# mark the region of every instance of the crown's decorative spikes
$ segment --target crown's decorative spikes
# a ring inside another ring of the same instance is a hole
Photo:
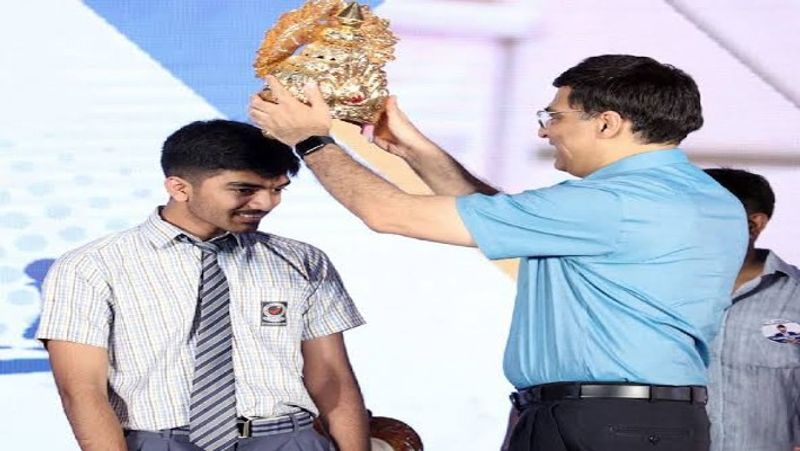
[[[357,26],[363,23],[365,19],[361,11],[361,7],[357,2],[353,1],[348,4],[337,16],[340,22],[344,25],[353,26]]]
[[[389,28],[389,22],[375,15],[368,6],[349,0],[309,0],[299,9],[283,14],[273,28],[268,32],[258,51],[255,65],[257,76],[273,75],[296,98],[302,102],[308,102],[302,90],[309,81],[317,81],[323,97],[330,108],[332,117],[359,124],[375,123],[383,112],[388,95],[387,76],[383,68],[386,63],[394,58],[393,51],[397,40]],[[268,88],[260,94],[267,99],[273,99]]]

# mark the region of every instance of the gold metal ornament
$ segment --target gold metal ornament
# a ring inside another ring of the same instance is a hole
[[[311,80],[316,81],[335,118],[359,124],[375,124],[383,110],[388,93],[386,72],[382,69],[387,62],[394,59],[394,49],[397,39],[389,29],[389,22],[373,14],[368,6],[342,0],[310,0],[300,8],[283,14],[273,28],[267,32],[259,50],[254,64],[256,75],[262,79],[268,75],[273,75],[285,86],[292,95],[304,103],[308,103],[303,91],[304,86]],[[275,101],[267,86],[259,95],[266,100]]]

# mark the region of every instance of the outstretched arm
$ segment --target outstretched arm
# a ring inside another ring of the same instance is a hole
[[[427,196],[413,195],[403,192],[356,161],[336,145],[331,144],[307,156],[304,161],[326,189],[342,204],[374,230],[378,232],[396,234],[439,242],[467,246],[476,246],[457,211],[454,196]],[[255,123],[279,140],[291,146],[310,136],[329,135],[331,126],[330,112],[316,86],[308,86],[305,93],[311,102],[311,106],[304,105],[295,99],[275,80],[270,77],[270,85],[278,103],[267,102],[256,96],[251,99],[250,116]]]
[[[341,332],[305,341],[302,346],[304,362],[304,380],[309,393],[320,411],[321,418],[336,444],[337,449],[351,451],[366,451],[370,449],[368,416],[358,384],[349,362]]]
[[[435,193],[439,195],[458,196],[475,193],[496,194],[498,190],[485,183],[470,173],[455,159],[420,132],[399,108],[396,97],[392,96],[387,100],[386,110],[372,132],[373,142],[381,148],[405,160],[409,165]]]

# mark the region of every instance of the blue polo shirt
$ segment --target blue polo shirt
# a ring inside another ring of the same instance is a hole
[[[628,157],[598,170],[583,179],[513,195],[471,195],[457,198],[458,212],[483,253],[491,259],[521,258],[515,307],[504,360],[505,375],[516,388],[562,381],[619,381],[671,385],[705,385],[710,343],[719,328],[723,311],[729,304],[733,284],[746,252],[748,237],[745,209],[735,197],[690,162],[679,148],[648,152]]]

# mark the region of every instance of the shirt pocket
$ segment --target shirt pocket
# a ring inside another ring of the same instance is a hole
[[[781,343],[771,340],[760,332],[760,324],[752,325],[750,330],[744,330],[738,337],[734,330],[726,331],[726,340],[722,346],[723,363],[739,367],[751,366],[764,368],[783,369],[800,368],[800,343]]]
[[[753,350],[755,351],[751,356],[752,359],[749,364],[762,367],[779,369],[800,368],[800,342],[793,342],[781,343],[772,341],[764,337],[761,337],[761,343]]]

